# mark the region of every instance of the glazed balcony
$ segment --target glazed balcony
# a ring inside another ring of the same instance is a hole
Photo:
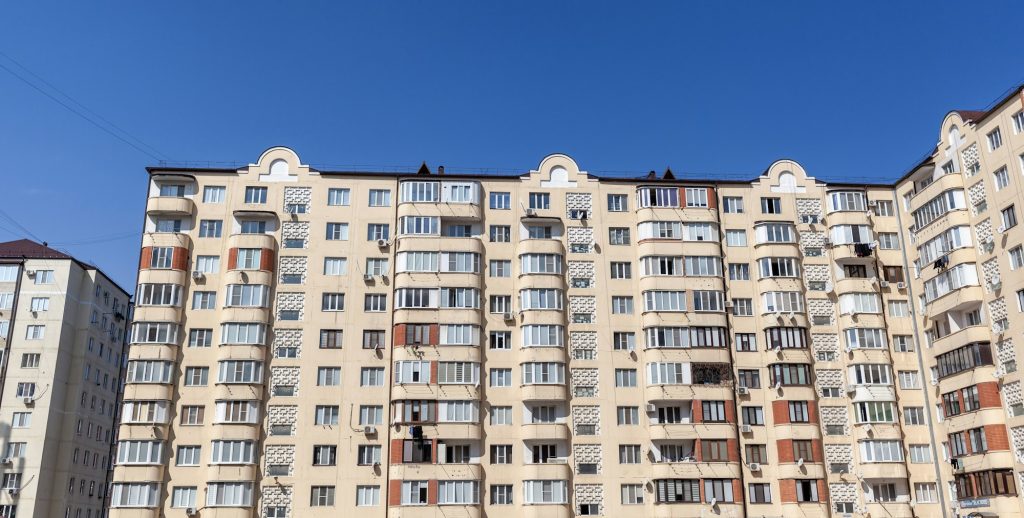
[[[444,220],[455,219],[462,220],[477,221],[481,219],[483,211],[479,203],[465,202],[451,203],[438,200],[436,201],[403,201],[398,203],[397,212],[398,217],[410,216],[417,217],[438,217]]]
[[[931,317],[943,314],[950,311],[959,311],[975,305],[980,301],[984,300],[985,295],[985,291],[983,287],[979,285],[967,285],[951,291],[933,300],[927,304],[927,315]]]
[[[150,197],[147,202],[147,214],[151,216],[168,216],[191,217],[195,212],[196,206],[194,201],[190,198],[185,197],[163,196],[157,196],[155,197]]]
[[[516,251],[519,255],[526,254],[552,254],[564,256],[566,252],[564,243],[559,239],[523,239],[517,244]]]
[[[898,478],[905,479],[909,476],[905,462],[861,462],[856,469],[859,476],[863,478],[867,483],[869,479],[885,479]]]
[[[945,174],[940,176],[931,183],[919,191],[910,199],[908,212],[912,213],[917,210],[940,194],[951,189],[964,189],[964,176],[960,174]]]
[[[174,399],[174,392],[172,384],[152,383],[126,383],[122,398],[130,400],[157,400],[170,401]]]
[[[689,385],[677,384],[651,385],[645,387],[645,399],[650,402],[663,401],[719,400],[729,400],[734,398],[734,390],[731,381],[727,384],[712,385],[708,384],[693,384]]]
[[[545,463],[525,463],[519,471],[524,480],[569,480],[572,476],[572,468],[569,463],[569,459],[564,457],[550,459]]]
[[[727,348],[721,347],[701,347],[679,348],[662,347],[660,348],[644,348],[642,354],[642,358],[644,362],[681,362],[704,363],[730,363],[730,352]]]
[[[857,247],[855,243],[847,243],[845,244],[833,244],[830,249],[833,261],[860,264],[873,264],[875,260],[874,254],[875,250],[871,250],[869,254],[861,256],[856,253]]]
[[[180,247],[191,250],[192,246],[192,239],[188,234],[182,233],[161,233],[147,232],[143,234],[142,247]]]
[[[179,306],[136,306],[133,317],[135,321],[164,322],[177,322],[181,320],[183,309]]]
[[[257,248],[268,249],[272,251],[277,250],[277,241],[273,234],[242,234],[231,234],[228,239],[227,248]]]
[[[731,438],[736,437],[736,425],[732,423],[652,423],[648,430],[651,441],[663,441],[694,440],[702,437]]]
[[[520,389],[520,396],[523,401],[564,401],[568,399],[568,391],[566,385],[562,384],[534,384],[530,385],[522,385]]]
[[[677,256],[682,255],[707,256],[719,256],[721,253],[721,246],[719,241],[684,241],[677,239],[645,239],[637,241],[637,253],[639,257],[650,256]]]
[[[427,252],[471,252],[483,255],[484,251],[484,244],[479,237],[449,237],[433,235],[401,235],[396,240],[396,252],[422,251]]]

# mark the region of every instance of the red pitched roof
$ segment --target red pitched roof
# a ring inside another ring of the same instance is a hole
[[[46,259],[72,259],[72,257],[64,253],[51,248],[45,245],[26,239],[11,241],[0,243],[0,258],[23,258]]]
[[[967,110],[954,110],[965,122],[970,121],[976,122],[979,121],[986,116],[989,112],[985,111]]]

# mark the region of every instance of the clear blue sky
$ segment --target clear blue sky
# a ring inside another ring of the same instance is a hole
[[[984,107],[1023,78],[1020,23],[1024,2],[986,2],[983,8],[944,2],[768,2],[411,2],[102,2],[31,2],[6,2],[0,50],[92,110],[173,160],[249,162],[270,145],[292,146],[306,163],[414,166],[425,160],[433,166],[527,170],[551,152],[568,152],[589,172],[673,170],[706,174],[741,173],[753,177],[777,158],[794,158],[820,179],[894,179],[935,144],[940,119],[951,109]],[[100,266],[128,288],[134,283],[145,188],[144,167],[157,161],[94,127],[0,69],[0,206],[38,236]],[[0,221],[0,239],[24,237],[11,223]],[[39,82],[0,55],[1,64]]]

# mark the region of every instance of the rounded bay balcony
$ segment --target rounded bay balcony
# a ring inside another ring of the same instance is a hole
[[[114,481],[158,481],[163,479],[165,467],[162,465],[123,464],[119,464],[114,467]],[[152,437],[147,438],[152,440]]]
[[[242,322],[265,323],[269,322],[271,318],[271,308],[249,307],[223,307],[220,311],[221,322]]]
[[[479,440],[483,438],[483,426],[479,423],[447,423],[447,422],[423,426],[424,435],[430,437],[439,437],[448,440]],[[523,426],[525,429],[528,425]]]
[[[223,274],[223,280],[225,284],[256,284],[269,286],[273,284],[275,275],[272,272],[260,270],[230,270]]]
[[[677,276],[639,275],[639,285],[641,292],[647,291],[670,290],[679,290],[692,291],[701,290],[724,291],[725,287],[725,283],[723,278],[719,276],[687,276],[689,277]]]
[[[394,274],[394,289],[407,288],[435,288],[439,286],[444,287],[458,287],[483,288],[483,276],[479,273],[451,272],[399,272]]]
[[[936,356],[946,353],[970,343],[989,341],[992,340],[991,328],[985,324],[970,326],[951,333],[933,341],[932,345],[933,353]]]
[[[709,241],[684,241],[676,239],[644,239],[637,241],[637,251],[638,257],[651,256],[677,256],[684,255],[701,256],[721,256],[721,246],[719,242],[715,240]]]
[[[875,259],[874,254],[875,250],[868,250],[867,255],[860,255],[864,252],[857,252],[862,249],[855,243],[844,243],[840,244],[834,244],[829,248],[833,261],[860,264],[869,264],[874,263]],[[861,244],[867,245],[870,243],[862,243]]]
[[[174,284],[184,286],[189,278],[189,274],[183,270],[169,269],[141,269],[138,273],[139,284]],[[184,302],[184,293],[183,295],[183,304]]]
[[[219,440],[244,440],[253,441],[258,443],[261,439],[261,427],[258,422],[256,423],[218,423],[213,426],[212,439]],[[209,415],[206,419],[210,419]]]
[[[562,310],[524,310],[512,315],[518,317],[518,322],[522,325],[558,325],[565,326],[567,323],[566,313]]]
[[[964,177],[959,174],[945,174],[936,179],[918,192],[910,199],[908,212],[912,213],[945,191],[953,189],[964,189]]]
[[[409,505],[391,508],[394,510],[388,512],[388,516],[400,516],[400,518],[480,518],[482,515],[479,505],[452,505],[445,504],[441,505]],[[250,517],[247,513],[246,518]],[[485,493],[481,490],[481,494]]]
[[[179,247],[191,250],[192,246],[192,239],[188,234],[182,233],[178,233],[164,232],[160,233],[152,232],[147,232],[143,234],[142,247]]]
[[[693,314],[682,311],[643,311],[641,314],[641,325],[644,329],[654,327],[687,327],[697,324],[692,324],[691,315]]]
[[[711,437],[720,438],[736,438],[736,424],[728,423],[660,423],[650,425],[648,432],[652,441],[689,440]]]
[[[678,384],[662,384],[658,385],[649,385],[645,387],[645,399],[650,402],[659,401],[720,400],[729,400],[733,398],[734,390],[731,385]]]
[[[217,382],[211,379],[213,397],[218,400],[251,400],[254,396],[258,397],[262,397],[264,380],[260,380],[250,383],[229,383]],[[266,380],[269,380],[269,372],[265,372],[263,376]],[[237,426],[250,426],[248,425],[234,425]],[[212,377],[216,378],[215,373]],[[266,371],[266,365],[263,369]]]
[[[864,293],[868,292],[875,293],[879,286],[869,278],[844,277],[840,278],[835,281],[835,290],[837,294],[850,293]]]
[[[977,264],[979,260],[977,252],[974,247],[963,247],[952,250],[944,256],[946,259],[946,266],[942,268],[935,268],[934,262],[928,264],[922,265],[920,281],[922,283],[928,282],[939,275],[960,264],[965,264],[970,263]]]
[[[693,462],[652,462],[652,478],[659,479],[693,478],[693,479],[706,478],[738,479],[741,475],[741,466],[739,462]]]
[[[196,206],[194,201],[190,198],[184,197],[162,196],[150,197],[147,202],[147,214],[157,216],[191,216],[195,211]]]
[[[471,308],[425,308],[403,309],[399,308],[394,310],[394,324],[400,324],[413,323],[442,322],[446,324],[461,324],[480,325],[482,318],[482,310]]]
[[[439,390],[438,385],[425,383],[404,383],[392,385],[391,400],[417,400],[428,399],[433,400],[439,398]]]
[[[175,361],[178,353],[176,345],[160,344],[133,344],[128,350],[128,360],[135,360],[139,359],[146,360],[158,360]]]
[[[857,467],[858,474],[866,481],[869,479],[883,479],[900,478],[904,479],[908,477],[906,466],[903,462],[861,462]]]
[[[830,212],[826,216],[826,221],[829,227],[840,225],[871,225],[871,220],[867,211],[851,210],[839,210]]]
[[[247,481],[253,480],[257,477],[258,468],[256,464],[207,464],[207,480],[216,481],[234,480]]]
[[[483,470],[481,464],[469,463],[398,463],[389,465],[389,472],[391,480],[481,480],[483,476]]]
[[[936,219],[914,233],[917,243],[924,243],[951,228],[957,226],[966,226],[971,225],[971,219],[970,212],[966,209],[955,209]]]
[[[949,292],[933,300],[927,304],[927,314],[932,315],[940,315],[949,311],[955,311],[978,305],[979,301],[984,300],[985,294],[984,288],[979,285],[967,285]]]
[[[724,347],[655,347],[643,349],[642,359],[646,362],[683,362],[706,363],[730,363],[730,353],[728,349]]]

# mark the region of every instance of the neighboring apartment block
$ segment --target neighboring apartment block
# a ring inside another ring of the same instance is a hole
[[[591,176],[566,155],[552,155],[524,175],[463,175],[429,170],[403,174],[314,170],[287,148],[271,148],[250,166],[237,169],[152,168],[110,516],[298,517],[348,510],[379,517],[780,516],[1022,516],[1018,487],[1024,441],[1024,399],[1013,346],[1024,298],[1024,234],[1014,212],[1024,205],[1024,120],[1018,91],[987,112],[952,112],[942,125],[943,145],[894,185],[824,183],[792,161],[778,161],[752,181],[676,179],[671,171],[632,179]]]
[[[126,341],[130,296],[95,267],[44,245],[27,240],[0,243],[0,398],[0,430],[4,439],[0,446],[0,517],[51,517],[98,518],[104,514],[110,457],[114,438],[123,349]]]

